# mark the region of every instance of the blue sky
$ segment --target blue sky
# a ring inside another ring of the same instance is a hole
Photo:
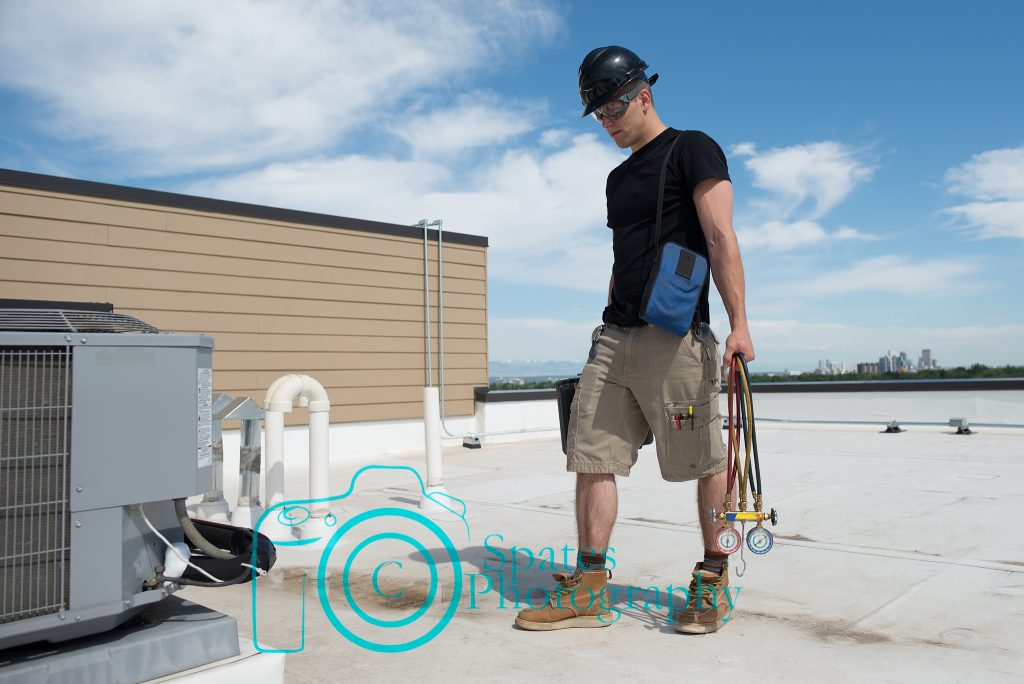
[[[569,360],[584,357],[604,304],[611,259],[603,196],[605,176],[624,156],[591,119],[580,119],[575,72],[591,47],[620,43],[638,52],[662,77],[654,89],[656,107],[669,126],[705,130],[726,149],[735,187],[735,221],[747,270],[748,314],[761,370],[811,368],[822,358],[850,362],[873,360],[888,350],[906,350],[913,359],[927,346],[941,365],[1024,363],[1024,274],[1024,125],[1022,4],[1014,2],[705,3],[373,2],[102,2],[22,3],[0,0],[0,167],[410,224],[423,217],[445,219],[445,229],[489,236],[489,330],[491,359]],[[712,304],[713,325],[724,336],[728,328],[720,302]]]

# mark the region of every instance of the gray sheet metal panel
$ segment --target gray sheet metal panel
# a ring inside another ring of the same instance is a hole
[[[176,597],[172,597],[141,612],[139,622],[108,632],[56,645],[45,644],[13,649],[0,653],[0,684],[127,684],[161,677],[236,656],[240,653],[236,621],[231,617]]]
[[[155,575],[155,566],[164,562],[166,546],[150,532],[139,514],[137,506],[131,506],[76,512],[72,514],[71,613],[78,613],[113,605],[118,613],[128,607],[126,603],[136,604],[159,600],[161,591],[144,591],[144,582]],[[145,510],[150,521],[171,543],[183,541],[184,537],[170,501],[148,503]]]
[[[208,490],[212,482],[212,466],[198,467],[198,428],[197,373],[200,368],[210,369],[212,338],[190,335],[93,334],[74,337],[74,358],[71,475],[71,510],[75,511],[189,496]]]
[[[72,512],[70,598],[70,620],[86,620],[97,615],[95,609],[100,608],[100,614],[108,612],[111,606],[116,613],[122,609],[122,546],[121,533],[123,518],[122,507]]]
[[[160,595],[160,590],[143,592],[143,582],[155,576],[155,566],[164,564],[167,547],[149,529],[141,518],[139,505],[121,508],[121,545],[122,599],[139,602],[141,594],[151,599]],[[172,501],[160,501],[145,504],[145,514],[159,532],[172,543],[184,541],[184,534],[176,518]]]

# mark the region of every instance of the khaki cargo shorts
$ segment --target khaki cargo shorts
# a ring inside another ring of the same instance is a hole
[[[589,361],[584,368],[572,405],[567,438],[567,471],[583,473],[604,473],[628,476],[649,429],[653,432],[661,474],[667,481],[688,481],[723,471],[727,465],[719,408],[720,362],[717,341],[709,326],[701,324],[682,338],[652,325],[628,328],[607,324],[595,330]]]

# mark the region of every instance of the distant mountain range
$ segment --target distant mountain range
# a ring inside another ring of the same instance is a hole
[[[509,378],[544,377],[555,376],[568,377],[580,373],[585,362],[581,361],[490,361],[489,366],[489,376],[493,378]]]

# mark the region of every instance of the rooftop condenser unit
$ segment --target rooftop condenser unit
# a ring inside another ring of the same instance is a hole
[[[13,304],[0,300],[0,649],[40,640],[60,641],[110,629],[178,588],[163,572],[169,548],[153,530],[160,531],[169,543],[184,542],[184,498],[210,490],[212,481],[211,418],[213,339],[203,335],[162,333],[137,319],[114,313],[108,304],[98,310],[6,308]],[[227,535],[217,550],[230,547],[249,563],[252,538],[238,539],[239,529],[225,528]]]

